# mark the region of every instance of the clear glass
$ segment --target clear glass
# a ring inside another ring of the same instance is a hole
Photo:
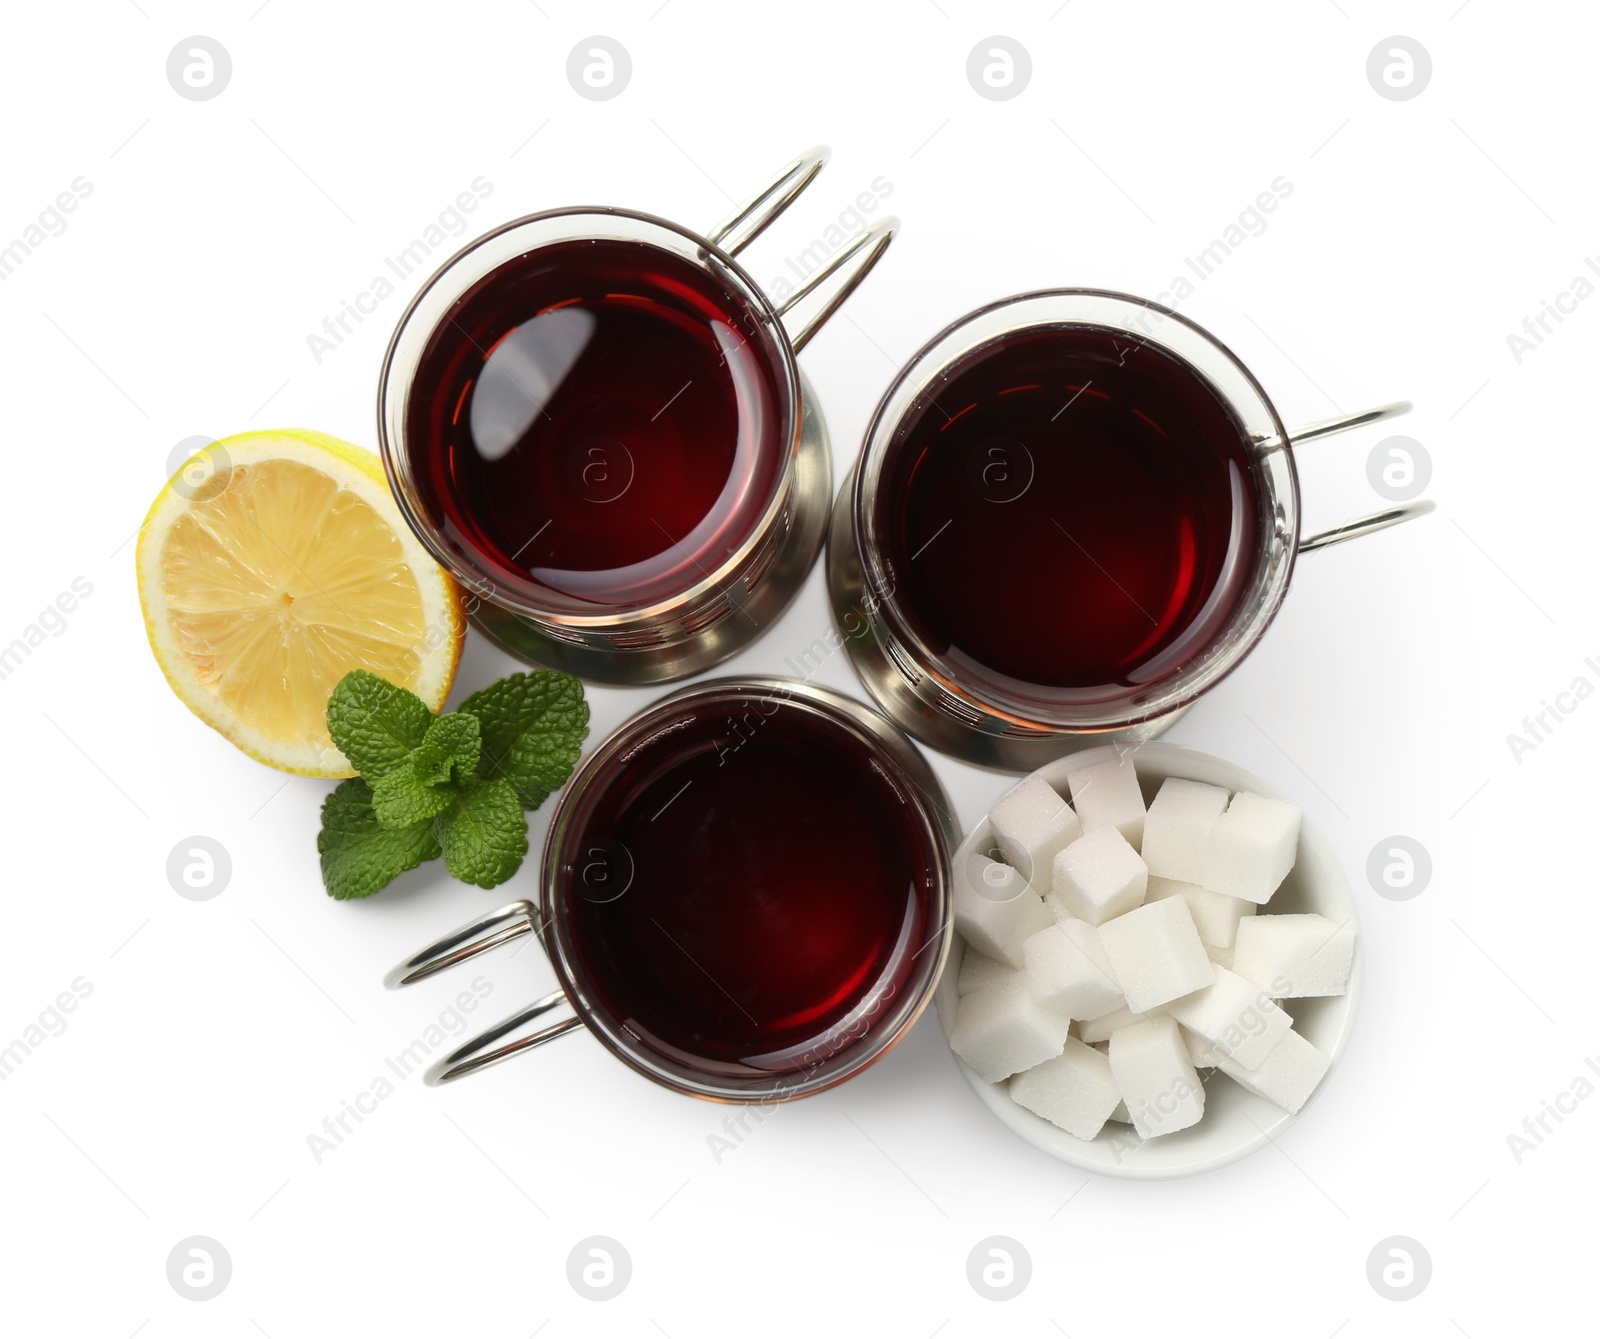
[[[564,792],[548,831],[541,867],[540,933],[559,983],[574,1011],[609,1050],[638,1072],[676,1091],[713,1100],[748,1102],[788,1100],[828,1089],[872,1065],[908,1031],[930,1001],[952,938],[952,900],[948,852],[959,839],[943,789],[921,753],[881,715],[840,694],[792,679],[754,677],[710,681],[668,696],[624,724],[586,758]],[[587,876],[596,857],[581,849],[588,818],[608,787],[633,784],[626,768],[636,754],[694,722],[744,719],[753,702],[763,714],[769,708],[803,713],[841,747],[863,756],[907,806],[907,824],[918,846],[914,859],[926,873],[920,903],[925,925],[934,929],[925,942],[903,953],[889,990],[870,989],[818,1040],[808,1041],[793,1063],[769,1073],[676,1055],[648,1044],[605,1006],[601,993],[586,976],[571,922],[579,868]]]
[[[1119,293],[1086,289],[1062,289],[1018,295],[976,310],[942,332],[909,361],[881,400],[868,429],[849,504],[868,617],[890,660],[909,666],[921,676],[914,691],[946,714],[982,731],[1030,735],[1042,732],[1111,731],[1132,728],[1179,711],[1224,677],[1265,633],[1288,588],[1299,536],[1300,514],[1297,475],[1287,433],[1260,384],[1225,346],[1194,323],[1159,304]],[[1257,489],[1257,562],[1238,595],[1233,619],[1208,645],[1192,648],[1187,664],[1151,684],[1077,690],[1066,701],[1059,692],[1031,691],[1027,682],[986,673],[936,650],[921,636],[884,559],[880,490],[887,453],[903,420],[936,394],[951,370],[977,351],[1028,329],[1087,327],[1123,335],[1166,352],[1206,382],[1238,426]]]
[[[773,537],[789,503],[801,437],[799,373],[785,328],[765,296],[733,258],[702,237],[666,220],[618,208],[556,210],[517,220],[478,239],[449,260],[424,287],[402,316],[385,358],[379,389],[379,437],[383,462],[400,509],[421,541],[477,597],[561,635],[633,631],[675,619],[692,619],[696,611],[718,601],[755,566],[770,560]],[[698,269],[727,295],[731,305],[747,315],[753,353],[767,364],[778,398],[774,420],[762,433],[756,450],[781,457],[781,467],[770,472],[773,482],[741,546],[713,570],[696,572],[697,581],[669,595],[629,606],[612,604],[599,610],[530,581],[514,581],[488,567],[444,525],[424,501],[407,435],[413,377],[431,338],[462,298],[502,266],[542,247],[585,240],[620,241],[662,250]]]

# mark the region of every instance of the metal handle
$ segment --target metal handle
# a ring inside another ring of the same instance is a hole
[[[1301,539],[1297,551],[1303,554],[1367,535],[1417,518],[1436,510],[1432,500],[1417,500],[1371,513]],[[1369,424],[1401,416],[1412,411],[1413,405],[1408,401],[1400,401],[1310,424],[1288,435],[1288,444],[1299,446]]]
[[[829,147],[820,145],[806,151],[787,165],[773,182],[738,209],[708,234],[708,241],[735,257],[761,234],[803,192],[832,156]],[[782,317],[865,250],[866,254],[815,316],[790,341],[797,354],[837,310],[873,268],[899,229],[899,220],[889,216],[863,232],[790,295],[777,314]]]
[[[384,978],[385,987],[395,989],[424,979],[535,930],[536,910],[530,902],[521,899],[453,930],[392,969]],[[568,1000],[559,988],[465,1042],[426,1071],[425,1082],[430,1085],[442,1084],[489,1067],[582,1027],[582,1019],[572,1016],[480,1056],[477,1052]]]
[[[425,1083],[432,1086],[443,1084],[490,1067],[584,1026],[580,1017],[572,1016],[482,1055],[474,1053],[550,1010],[568,1001],[564,992],[557,989],[471,1039],[429,1068],[424,1075]]]
[[[776,180],[743,205],[708,234],[708,240],[731,255],[737,255],[767,228],[806,188],[831,157],[831,149],[824,145],[818,145],[804,152],[782,170]]]
[[[1414,408],[1410,401],[1398,401],[1355,413],[1343,415],[1308,425],[1290,434],[1289,441],[1296,447],[1369,424],[1405,415]]]
[[[861,252],[867,253],[815,316],[796,334],[790,338],[795,353],[800,352],[810,340],[868,275],[899,230],[900,224],[898,218],[891,216],[883,219],[862,233],[798,288],[777,311],[780,318],[785,315]]]
[[[1298,547],[1299,554],[1311,552],[1382,530],[1417,518],[1435,510],[1435,504],[1430,500],[1419,500],[1366,515],[1302,539]]]

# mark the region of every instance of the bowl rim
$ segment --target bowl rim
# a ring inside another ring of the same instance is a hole
[[[951,1050],[950,1058],[979,1101],[1011,1132],[1053,1158],[1085,1171],[1122,1179],[1166,1181],[1227,1167],[1274,1141],[1316,1102],[1347,1049],[1355,1026],[1363,984],[1363,943],[1357,904],[1332,844],[1308,816],[1303,814],[1297,868],[1308,846],[1331,876],[1317,885],[1316,900],[1337,902],[1355,930],[1354,956],[1345,995],[1320,998],[1338,1002],[1328,1008],[1334,1033],[1330,1046],[1317,1045],[1329,1061],[1328,1069],[1298,1114],[1238,1088],[1251,1104],[1248,1114],[1257,1132],[1221,1150],[1149,1166],[1124,1161],[1120,1150],[1093,1152],[1112,1147],[1115,1131],[1132,1128],[1110,1121],[1094,1140],[1083,1141],[1012,1101],[1003,1083],[986,1083]],[[1161,741],[1152,741],[1130,746],[1108,745],[1063,755],[1017,781],[1041,778],[1065,795],[1067,772],[1131,753],[1143,783],[1146,766],[1159,781],[1173,776],[1225,784],[1198,773],[1231,775],[1230,790],[1247,789],[1268,797],[1297,803],[1284,789],[1244,765],[1199,748]],[[957,979],[966,945],[957,931],[934,994],[934,1008],[948,1047],[957,1001]],[[987,812],[963,839],[952,860],[952,870],[991,840]],[[1185,1145],[1168,1143],[1189,1133],[1184,1131],[1157,1141],[1137,1141],[1140,1150],[1153,1143],[1177,1150]],[[1206,1117],[1194,1129],[1204,1130]]]

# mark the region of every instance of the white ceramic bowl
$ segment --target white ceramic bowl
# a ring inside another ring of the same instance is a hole
[[[1176,1133],[1140,1142],[1130,1126],[1111,1121],[1092,1142],[1079,1139],[1013,1102],[1004,1083],[990,1085],[954,1056],[963,1075],[978,1097],[1004,1125],[1045,1153],[1085,1170],[1134,1179],[1167,1179],[1209,1171],[1238,1160],[1278,1137],[1296,1118],[1272,1103],[1250,1093],[1217,1070],[1205,1070],[1205,1111],[1200,1123]],[[1294,1018],[1296,1027],[1331,1063],[1316,1093],[1327,1086],[1352,1033],[1362,984],[1362,944],[1355,902],[1331,846],[1308,820],[1302,824],[1297,864],[1262,913],[1314,912],[1356,928],[1355,954],[1346,995],[1286,1000],[1282,1005]],[[1264,778],[1239,765],[1200,750],[1162,742],[1146,742],[1131,749],[1147,804],[1165,779],[1174,776],[1293,801]],[[935,1009],[948,1040],[958,1004],[957,979],[966,946],[958,933],[935,993]],[[1066,773],[1115,755],[1108,746],[1064,756],[1033,772],[1067,797]],[[955,856],[958,863],[992,848],[990,827],[986,816],[965,839]]]

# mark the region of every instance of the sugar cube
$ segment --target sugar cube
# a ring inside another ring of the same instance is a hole
[[[1062,1054],[1070,1022],[1065,1014],[1048,1008],[1033,997],[1021,972],[1004,981],[975,991],[960,999],[949,1039],[952,1050],[986,1082],[996,1082]]]
[[[1130,1009],[1125,1002],[1109,1012],[1096,1018],[1080,1021],[1075,1026],[1075,1030],[1080,1039],[1089,1044],[1107,1042],[1113,1033],[1136,1022],[1144,1021],[1149,1018],[1163,1016],[1166,1012],[1163,1007],[1147,1012],[1136,1012]]]
[[[1049,1007],[1064,1011],[1073,1019],[1094,1019],[1122,1004],[1123,995],[1095,927],[1082,920],[1068,918],[1034,934],[1024,944],[1024,959],[1029,985],[1036,998]]]
[[[1175,1020],[1167,1016],[1129,1025],[1111,1035],[1109,1063],[1138,1134],[1144,1139],[1172,1133],[1198,1123],[1204,1112],[1204,1091]]]
[[[1122,1099],[1107,1056],[1068,1036],[1061,1055],[1037,1065],[1013,1077],[1008,1086],[1009,1095],[1022,1106],[1081,1139],[1094,1139]]]
[[[1145,905],[1101,925],[1099,935],[1130,1009],[1143,1013],[1212,984],[1216,970],[1206,954],[1185,899],[1171,898]]]
[[[1138,907],[1145,898],[1147,875],[1143,861],[1119,830],[1113,827],[1099,827],[1079,837],[1054,857],[1052,882],[1047,901],[1056,917],[1073,917],[1097,926]]]
[[[1125,754],[1097,764],[1071,771],[1066,777],[1074,808],[1085,832],[1104,825],[1115,827],[1136,851],[1142,842],[1146,812],[1146,808],[1131,754]]]
[[[1216,979],[1210,986],[1171,1002],[1167,1007],[1169,1014],[1188,1029],[1209,1041],[1219,1056],[1227,1056],[1246,1069],[1257,1069],[1292,1026],[1292,1019],[1258,985],[1224,968],[1216,968]]]
[[[1081,834],[1081,825],[1075,812],[1048,783],[1036,776],[1029,776],[1012,788],[990,809],[989,820],[994,840],[1006,863],[1019,871],[1041,895],[1050,889],[1053,857]]]
[[[1053,923],[1053,916],[1017,869],[975,854],[957,863],[954,880],[954,919],[956,928],[970,947],[1017,970],[1023,966],[1022,943],[1028,936]]]
[[[1197,1070],[1203,1068],[1215,1068],[1217,1062],[1210,1042],[1199,1034],[1180,1024],[1180,1032],[1189,1053],[1190,1060]]]
[[[1120,1088],[1119,1091],[1119,1101],[1107,1120],[1125,1125],[1132,1125],[1132,1119],[1127,1108],[1126,1101],[1120,1098]],[[1098,1043],[1094,1043],[1091,1048],[1109,1057],[1109,1039]]]
[[[1302,813],[1296,805],[1247,792],[1239,792],[1211,827],[1203,874],[1197,881],[1209,889],[1260,904],[1267,902],[1295,864]]]
[[[1246,1089],[1282,1107],[1291,1114],[1298,1113],[1327,1072],[1329,1060],[1298,1032],[1289,1031],[1256,1069],[1250,1070],[1224,1056],[1217,1056],[1217,1066]]]
[[[1345,994],[1353,959],[1356,933],[1352,922],[1339,923],[1317,914],[1262,915],[1242,921],[1235,946],[1233,970],[1279,999]]]
[[[1145,902],[1151,902],[1181,895],[1186,900],[1203,943],[1210,947],[1227,948],[1233,944],[1238,925],[1242,917],[1256,914],[1257,904],[1242,899],[1214,892],[1195,884],[1154,876],[1148,878]]]
[[[1147,813],[1141,851],[1150,875],[1209,886],[1206,881],[1209,831],[1228,805],[1228,792],[1223,788],[1179,778],[1169,778],[1163,782]]]
[[[957,981],[958,996],[963,996],[975,990],[999,983],[1016,971],[1006,963],[988,957],[969,945],[964,949]]]

